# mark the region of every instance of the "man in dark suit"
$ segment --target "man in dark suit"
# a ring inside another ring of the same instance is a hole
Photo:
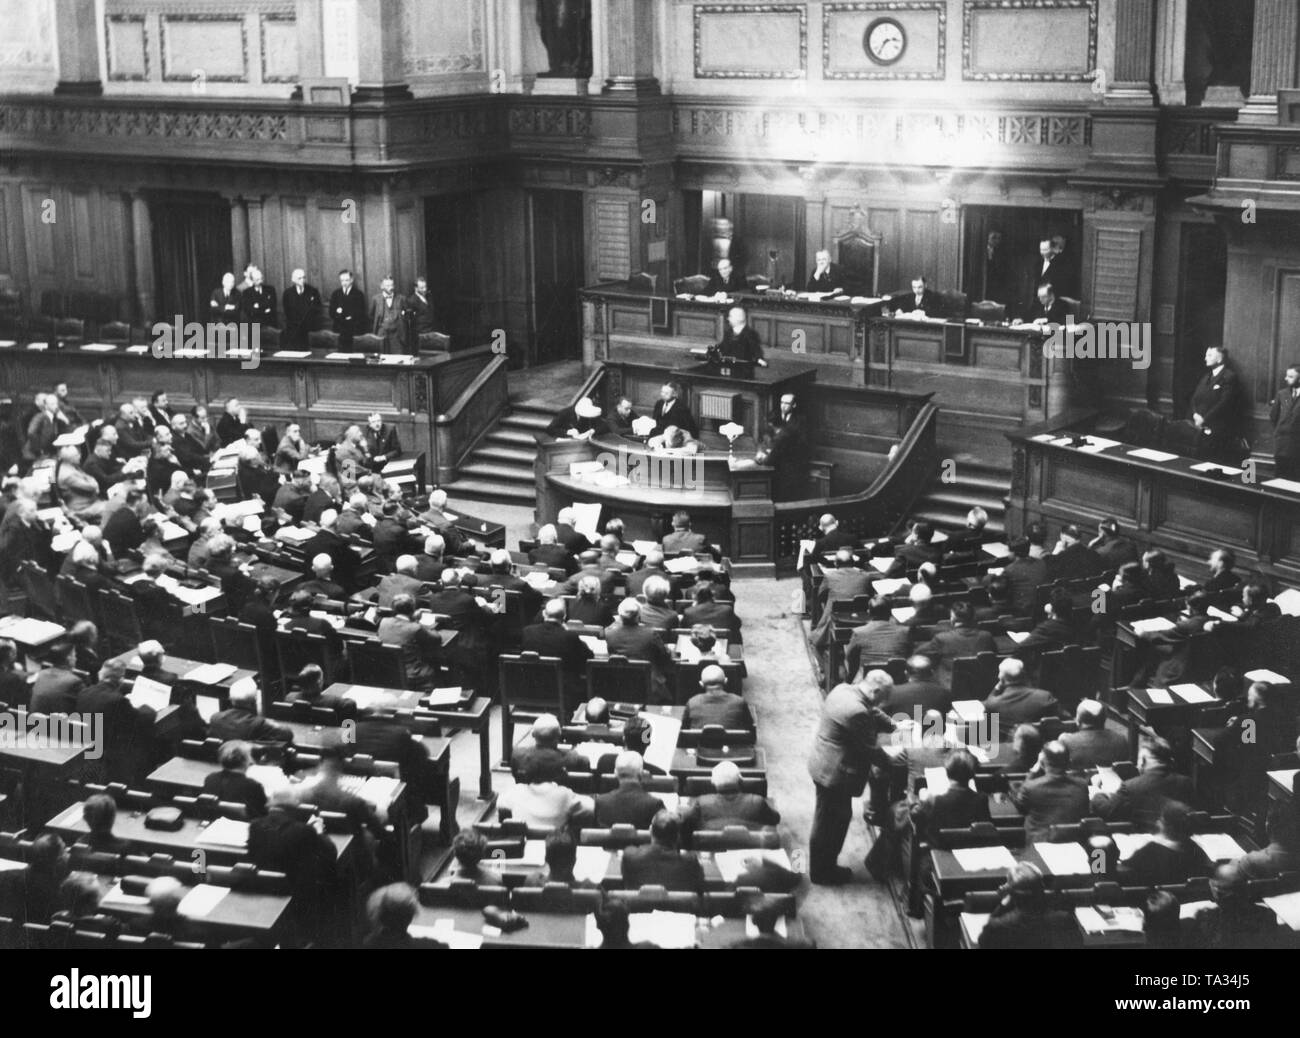
[[[1073,604],[1069,592],[1063,588],[1056,587],[1052,589],[1049,601],[1045,607],[1045,617],[1019,645],[1019,655],[1058,649],[1066,645],[1080,643],[1080,633],[1075,624]]]
[[[844,546],[836,551],[833,568],[824,568],[819,596],[822,604],[820,618],[817,625],[810,634],[810,640],[817,651],[824,651],[829,642],[833,625],[833,603],[846,602],[872,593],[872,575],[860,566],[851,549]]]
[[[571,554],[576,556],[588,550],[593,546],[591,541],[583,534],[577,531],[574,525],[577,520],[577,514],[571,506],[560,509],[554,524],[557,536],[557,541]]]
[[[977,763],[973,755],[966,749],[956,749],[949,755],[944,767],[949,783],[945,790],[937,792],[926,787],[922,798],[913,810],[912,817],[920,833],[932,843],[938,843],[937,834],[945,829],[964,829],[976,822],[987,822],[991,821],[988,796],[971,788],[970,784],[976,773]]]
[[[441,639],[429,629],[414,619],[415,601],[412,595],[400,594],[392,600],[393,616],[383,618],[378,625],[377,635],[382,643],[400,646],[407,686],[421,691],[433,688],[437,674],[437,663],[443,657]]]
[[[558,543],[558,531],[554,524],[545,524],[538,530],[536,546],[528,551],[528,557],[531,564],[562,570],[569,576],[578,571],[578,562],[565,546]]]
[[[710,295],[724,294],[729,295],[744,291],[746,286],[744,278],[734,270],[732,262],[727,257],[719,260],[715,271],[710,275],[705,294]]]
[[[666,556],[708,550],[708,541],[704,533],[692,531],[689,513],[679,510],[672,515],[672,531],[663,537],[663,549]]]
[[[1078,298],[1080,287],[1080,268],[1074,256],[1067,248],[1067,239],[1062,235],[1052,235],[1051,246],[1050,279],[1062,295],[1074,298]]]
[[[798,408],[794,393],[784,393],[780,399],[777,412],[768,423],[765,440],[756,455],[756,461],[775,469],[773,495],[775,500],[793,500],[805,497],[809,475],[809,449],[804,419]]]
[[[819,249],[815,254],[815,266],[809,276],[806,286],[806,292],[827,293],[843,288],[843,281],[840,268],[831,262],[831,255],[828,249]]]
[[[1138,561],[1140,554],[1136,545],[1130,540],[1120,535],[1120,529],[1117,519],[1107,518],[1098,523],[1098,535],[1087,545],[1100,560],[1102,572],[1113,573],[1126,563]]]
[[[1198,456],[1236,465],[1242,457],[1241,430],[1246,401],[1238,374],[1228,361],[1226,348],[1210,347],[1205,352],[1206,372],[1198,383],[1191,400],[1192,420],[1201,435]]]
[[[355,727],[353,740],[342,744],[343,753],[346,758],[361,753],[376,760],[391,761],[398,765],[400,778],[418,792],[417,802],[424,803],[428,785],[428,751],[422,739],[412,735],[410,729],[390,716],[385,716],[381,707],[370,707],[362,711]]]
[[[1275,474],[1279,479],[1300,480],[1300,365],[1290,364],[1285,372],[1284,384],[1270,404],[1269,419],[1273,429]]]
[[[566,608],[563,598],[551,598],[543,607],[543,622],[524,626],[521,636],[521,650],[535,652],[542,656],[560,658],[565,677],[566,701],[572,698],[575,702],[581,698],[583,680],[587,661],[593,657],[591,649],[576,632],[565,628]]]
[[[996,230],[988,232],[983,259],[983,288],[982,299],[1007,305],[1012,302],[1013,288],[1013,276],[1010,262],[1003,244],[1003,235],[1001,231]]]
[[[338,513],[331,508],[321,514],[318,531],[301,545],[301,549],[305,559],[312,560],[319,554],[326,554],[333,564],[332,579],[341,586],[347,595],[357,591],[358,571],[362,562],[347,540],[337,533]]]
[[[405,297],[407,311],[411,315],[412,329],[417,338],[422,335],[436,331],[434,320],[434,311],[427,281],[424,275],[416,278],[412,292]]]
[[[1127,737],[1119,732],[1108,730],[1105,725],[1105,708],[1099,701],[1085,699],[1080,702],[1076,711],[1077,731],[1061,734],[1060,741],[1069,749],[1072,768],[1081,769],[1110,765],[1118,761],[1128,761],[1131,757]]]
[[[635,570],[626,577],[626,594],[633,597],[642,593],[646,581],[652,577],[658,577],[669,581],[670,585],[676,584],[676,578],[664,568],[665,555],[660,548],[651,548],[646,554],[640,568]]]
[[[1045,557],[1048,581],[1067,581],[1100,574],[1104,571],[1105,565],[1097,554],[1083,543],[1083,535],[1077,525],[1070,524],[1062,528],[1057,549],[1054,553]]]
[[[402,315],[406,305],[404,298],[396,293],[394,279],[389,275],[382,279],[379,294],[373,299],[370,311],[370,321],[369,332],[384,339],[383,352],[390,354],[398,354],[407,352]]]
[[[895,561],[887,573],[888,577],[896,578],[904,576],[909,570],[914,570],[926,563],[938,563],[941,556],[941,550],[933,544],[934,528],[929,522],[919,520],[912,523],[910,530],[903,543],[895,549]]]
[[[660,393],[660,399],[654,403],[651,416],[655,423],[652,436],[662,435],[669,426],[675,426],[686,431],[693,438],[698,439],[699,431],[697,422],[685,404],[680,398],[681,388],[678,383],[670,381],[663,384]]]
[[[930,657],[920,651],[907,659],[907,681],[895,685],[891,699],[891,709],[895,715],[904,714],[915,716],[918,709],[921,716],[930,711],[947,712],[951,705],[950,693],[944,686],[935,680]]]
[[[127,697],[128,687],[125,682],[126,666],[122,658],[111,658],[101,665],[98,683],[81,691],[76,699],[76,711],[85,714],[97,714],[103,717],[102,742],[102,772],[108,781],[130,783],[141,777],[146,769],[149,732],[155,715],[152,709],[137,710]]]
[[[415,555],[405,554],[397,557],[395,564],[395,572],[382,577],[376,587],[375,604],[384,609],[390,608],[395,597],[400,594],[405,594],[417,599],[422,589],[422,584],[416,575],[417,561]]]
[[[741,620],[736,614],[731,604],[715,601],[713,584],[702,582],[695,586],[692,592],[694,603],[683,611],[681,626],[692,627],[698,624],[703,624],[713,628],[725,630],[736,640],[741,626]]]
[[[716,344],[715,349],[720,356],[755,364],[760,367],[767,367],[759,337],[756,331],[748,325],[746,311],[741,307],[731,307],[727,315],[727,326],[724,330],[723,338]]]
[[[999,679],[992,692],[983,702],[984,710],[998,718],[1000,732],[1005,740],[1009,738],[1016,726],[1022,723],[1036,723],[1046,717],[1061,717],[1060,704],[1048,690],[1030,686],[1027,682],[1024,663],[1016,658],[1002,659],[999,665]]]
[[[826,555],[832,554],[842,548],[851,548],[854,543],[854,538],[848,531],[841,528],[836,516],[829,512],[820,516],[818,523],[820,534],[814,541],[812,555],[818,560],[823,560]]]
[[[1105,820],[1132,821],[1136,829],[1143,832],[1155,832],[1163,806],[1172,799],[1189,805],[1195,802],[1193,780],[1174,771],[1174,751],[1167,741],[1160,738],[1146,740],[1140,749],[1138,764],[1140,774],[1123,782],[1113,794],[1097,794],[1092,799],[1093,812]]]
[[[721,761],[711,771],[711,782],[714,792],[697,797],[683,820],[689,831],[720,830],[728,826],[741,826],[752,828],[777,825],[781,817],[764,796],[742,792],[742,776],[739,768],[733,761]]]
[[[264,325],[274,327],[278,325],[276,296],[272,287],[264,283],[264,274],[259,268],[251,267],[250,273],[251,285],[241,293],[241,312],[244,320],[258,326]]]
[[[879,595],[871,599],[868,609],[868,623],[853,630],[845,655],[846,673],[850,681],[859,681],[866,671],[885,665],[890,659],[907,657],[911,639],[911,630],[893,620],[891,600]]]
[[[251,678],[235,682],[230,691],[227,709],[215,713],[209,720],[208,737],[229,741],[252,742],[277,742],[288,743],[293,741],[293,732],[289,729],[257,714],[257,686]]]
[[[405,554],[415,554],[421,551],[424,539],[410,529],[409,520],[398,502],[390,500],[383,503],[381,516],[373,528],[372,543],[381,571],[391,572],[398,557]]]
[[[318,906],[335,876],[337,855],[333,843],[311,824],[299,820],[293,812],[296,800],[293,787],[286,781],[269,795],[269,812],[249,823],[248,852],[250,861],[260,868],[285,873],[296,897],[301,897],[307,906]]]
[[[643,788],[643,759],[637,751],[626,750],[618,754],[615,761],[614,772],[619,785],[615,790],[596,796],[594,802],[594,823],[601,828],[619,824],[629,824],[640,830],[649,829],[656,815],[664,809],[663,802]]]
[[[1047,842],[1051,826],[1077,823],[1089,813],[1088,786],[1084,779],[1068,774],[1070,763],[1069,752],[1061,742],[1054,740],[1044,745],[1039,759],[1043,774],[1028,779],[1011,793],[1012,800],[1025,816],[1026,842]]]
[[[202,786],[204,794],[213,794],[221,801],[244,804],[253,818],[266,813],[268,806],[265,788],[257,781],[248,777],[246,773],[251,764],[251,757],[247,747],[243,742],[231,740],[222,745],[217,756],[222,769],[206,776]]]
[[[649,660],[652,666],[652,689],[651,702],[659,705],[672,702],[667,676],[672,664],[672,658],[668,649],[655,630],[640,624],[640,604],[634,599],[625,598],[619,605],[617,619],[605,630],[604,635],[609,653],[626,656],[629,660]]]
[[[534,722],[530,730],[531,743],[517,746],[511,756],[510,767],[516,781],[526,783],[558,782],[565,785],[566,771],[590,771],[590,760],[583,755],[572,751],[563,751],[558,748],[562,732],[559,720],[553,714],[541,714]]]
[[[339,287],[331,294],[329,308],[333,329],[339,338],[338,343],[340,351],[352,351],[354,335],[363,334],[367,329],[367,306],[364,292],[354,284],[353,274],[348,268],[339,272]]]
[[[943,304],[938,294],[931,290],[925,277],[918,275],[911,280],[911,292],[896,293],[890,297],[890,303],[896,311],[903,313],[922,312],[925,316],[933,318],[944,318],[945,314]]]
[[[728,692],[725,671],[718,665],[710,665],[703,668],[700,677],[701,692],[690,699],[686,705],[682,720],[682,728],[700,729],[707,725],[719,725],[728,730],[754,730],[754,721],[748,705],[742,697]]]
[[[363,443],[373,465],[377,470],[390,461],[401,457],[402,451],[396,428],[385,424],[379,412],[369,414],[367,424],[362,430]]]
[[[125,403],[119,406],[118,416],[112,424],[118,435],[115,450],[116,455],[123,459],[135,457],[148,452],[152,444],[152,434],[145,420],[137,411],[133,404]]]
[[[834,885],[849,882],[852,870],[838,865],[836,860],[847,833],[852,811],[852,798],[863,794],[872,766],[887,766],[887,759],[877,744],[878,733],[893,731],[894,726],[887,714],[893,682],[884,671],[871,671],[861,684],[841,684],[831,690],[824,702],[808,766],[815,788],[816,800],[809,844],[809,872],[812,883]]]
[[[1012,559],[1003,572],[1009,586],[1011,604],[1017,615],[1030,615],[1034,613],[1037,600],[1037,588],[1047,582],[1047,565],[1044,559],[1030,558],[1030,545],[1026,538],[1020,536],[1009,545]]]
[[[290,287],[285,290],[282,300],[284,323],[281,343],[284,349],[299,351],[307,349],[309,345],[309,333],[314,330],[320,314],[322,299],[319,290],[306,282],[305,271],[297,267],[292,273]]]
[[[595,435],[605,435],[610,431],[609,424],[602,416],[602,410],[588,397],[583,397],[577,401],[575,405],[561,409],[548,424],[546,432],[553,437],[566,437],[574,439],[588,439]]]
[[[991,633],[976,627],[973,618],[973,608],[968,601],[960,599],[952,602],[949,608],[952,629],[937,631],[932,639],[918,650],[921,654],[938,661],[937,679],[945,688],[952,688],[953,660],[960,657],[971,657],[983,652],[996,652],[996,643]]]
[[[657,813],[651,823],[651,844],[644,846],[636,846],[625,849],[622,858],[622,879],[625,889],[636,890],[648,884],[659,885],[670,891],[703,892],[703,870],[695,853],[679,851],[682,824],[678,814],[665,810]]]
[[[1069,316],[1066,306],[1057,296],[1053,285],[1049,282],[1039,286],[1036,291],[1036,302],[1029,309],[1022,323],[1042,325],[1064,325]]]
[[[241,294],[235,286],[235,278],[233,273],[228,272],[223,275],[221,286],[212,293],[209,304],[209,318],[212,322],[225,324],[236,323],[241,317]]]

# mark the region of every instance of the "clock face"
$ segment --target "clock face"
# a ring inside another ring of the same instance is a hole
[[[873,61],[884,65],[893,64],[902,57],[906,47],[906,35],[901,24],[893,18],[878,18],[868,26],[864,35],[864,50]]]

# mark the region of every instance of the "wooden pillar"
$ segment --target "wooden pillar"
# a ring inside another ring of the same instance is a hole
[[[152,222],[147,200],[138,193],[131,196],[131,216],[133,247],[132,257],[133,265],[133,281],[138,319],[149,322],[161,315],[155,314],[156,287],[152,240]]]
[[[401,0],[357,0],[358,83],[353,95],[353,103],[380,103],[413,98],[409,86],[405,81],[403,65],[403,39],[401,21]]]
[[[1278,90],[1295,87],[1297,83],[1297,55],[1300,36],[1300,6],[1292,0],[1255,0],[1250,97],[1239,115],[1238,122],[1276,125]]]
[[[604,46],[602,55],[607,73],[602,92],[606,94],[660,94],[660,84],[654,73],[654,57],[656,42],[656,17],[652,0],[603,0],[603,22],[601,34]]]
[[[1153,101],[1152,85],[1154,66],[1155,9],[1152,0],[1126,0],[1116,5],[1115,54],[1113,81],[1107,84],[1106,104],[1122,103],[1150,105]]]
[[[1185,60],[1187,17],[1187,0],[1164,0],[1157,5],[1157,16],[1155,34],[1155,57],[1154,76],[1156,90],[1159,102],[1164,105],[1186,105]]]
[[[55,20],[58,46],[59,80],[53,93],[97,96],[103,93],[100,71],[98,32],[98,20],[95,0],[55,0]]]

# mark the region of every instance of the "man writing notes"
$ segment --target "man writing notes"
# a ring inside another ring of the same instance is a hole
[[[728,311],[727,324],[722,340],[715,347],[717,353],[724,357],[733,358],[737,361],[756,364],[761,367],[767,367],[757,333],[747,323],[747,312],[741,307],[733,307]]]
[[[897,312],[904,313],[919,312],[926,316],[940,318],[944,316],[942,303],[938,295],[929,288],[927,280],[924,276],[916,276],[911,283],[911,292],[896,294],[889,299]]]
[[[333,292],[330,299],[330,313],[334,331],[339,337],[338,347],[342,351],[352,350],[354,336],[366,332],[367,310],[365,296],[361,289],[355,286],[352,271],[345,269],[339,272],[340,287]]]
[[[397,354],[405,352],[401,317],[405,304],[404,298],[395,293],[395,281],[390,275],[382,278],[380,293],[373,301],[371,308],[371,333],[382,338],[384,353]]]
[[[730,259],[724,259],[719,260],[716,271],[710,276],[706,294],[713,295],[730,295],[744,290],[745,286],[743,278],[735,272]]]
[[[1198,383],[1191,399],[1192,421],[1201,434],[1198,451],[1200,457],[1236,464],[1242,457],[1240,426],[1243,399],[1238,375],[1228,362],[1226,348],[1212,346],[1205,351],[1206,372]]]
[[[322,302],[319,290],[306,282],[304,269],[295,268],[291,276],[291,285],[283,294],[282,305],[284,320],[282,343],[284,348],[290,350],[304,350],[308,348],[308,333],[312,330]]]
[[[1292,364],[1286,370],[1284,384],[1270,404],[1270,421],[1273,427],[1275,472],[1277,477],[1292,480],[1300,480],[1300,365]]]
[[[830,250],[822,249],[815,253],[815,267],[809,277],[806,288],[807,292],[826,293],[838,291],[843,288],[841,273],[839,268],[831,262]]]
[[[602,410],[588,397],[583,397],[573,407],[567,408],[558,413],[548,426],[546,431],[552,436],[579,439],[589,438],[594,435],[603,435],[609,432],[609,427],[602,417]]]

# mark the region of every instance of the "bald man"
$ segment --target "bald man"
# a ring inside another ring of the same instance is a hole
[[[684,710],[682,728],[702,728],[707,725],[719,725],[728,730],[753,730],[754,722],[749,707],[743,698],[727,691],[726,675],[722,667],[714,665],[704,667],[700,677],[701,692],[690,699]]]
[[[322,298],[318,289],[306,282],[305,271],[299,267],[292,271],[291,286],[284,291],[282,299],[283,324],[282,347],[288,350],[304,350],[308,348],[309,332],[317,328],[322,308]]]
[[[743,363],[753,363],[760,367],[767,366],[757,332],[748,324],[746,311],[741,307],[732,307],[727,313],[727,325],[722,338],[715,348],[721,356],[732,358]]]

